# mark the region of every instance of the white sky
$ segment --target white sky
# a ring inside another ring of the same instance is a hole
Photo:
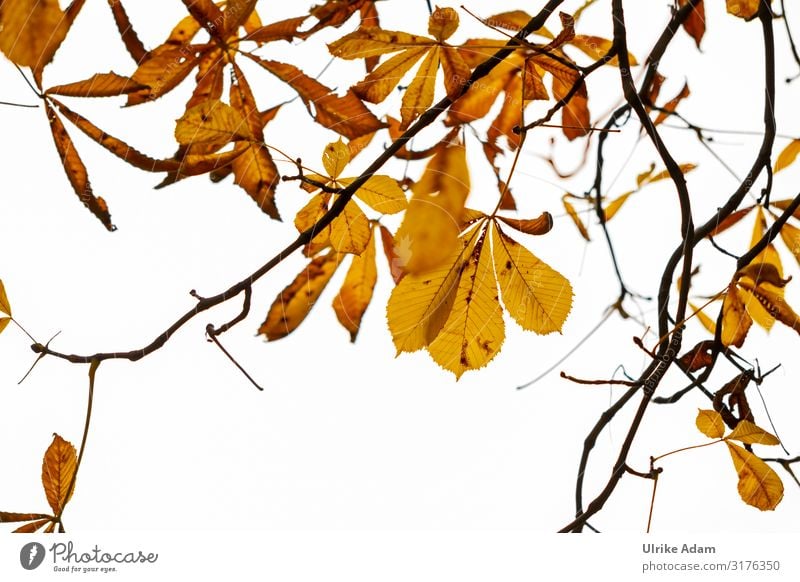
[[[553,531],[571,520],[574,482],[583,438],[619,389],[574,386],[553,373],[530,389],[516,390],[572,348],[596,324],[617,293],[607,250],[594,226],[595,242],[587,247],[560,210],[560,197],[567,188],[579,194],[591,183],[590,171],[565,184],[535,155],[548,152],[549,129],[530,136],[513,184],[523,218],[549,210],[557,217],[553,233],[524,243],[573,282],[577,298],[562,336],[541,337],[523,332],[508,318],[503,350],[487,369],[466,374],[458,383],[423,352],[396,357],[385,321],[389,274],[382,264],[376,296],[354,346],[329,307],[344,272],[339,273],[305,323],[292,336],[269,345],[253,335],[276,295],[299,271],[303,258],[295,255],[255,285],[251,316],[221,339],[266,390],[260,394],[202,334],[206,324],[227,322],[241,307],[236,300],[195,319],[161,350],[139,362],[107,362],[99,368],[91,432],[76,491],[64,518],[69,530],[228,529],[393,529],[414,530],[479,529]],[[109,234],[74,198],[58,161],[43,111],[0,107],[0,159],[4,160],[0,269],[16,317],[41,343],[60,330],[53,348],[73,353],[131,349],[146,344],[193,304],[189,289],[211,296],[253,271],[296,235],[290,219],[309,197],[291,184],[280,187],[277,201],[286,223],[271,222],[231,180],[213,186],[202,176],[156,191],[160,177],[130,168],[75,131],[70,131],[90,173],[95,192],[107,200],[119,231]],[[48,508],[40,485],[41,457],[55,432],[78,445],[83,427],[88,368],[45,358],[21,387],[16,384],[34,360],[27,338],[11,325],[0,338],[0,510],[40,512]],[[682,31],[660,69],[668,78],[661,95],[674,96],[687,78],[693,95],[680,109],[689,119],[717,129],[761,129],[761,27],[725,15],[722,1],[707,3],[709,27],[701,55]],[[800,495],[783,471],[787,494],[776,512],[762,513],[741,503],[729,454],[721,445],[666,458],[654,513],[654,531],[796,531]],[[633,197],[610,226],[628,284],[639,293],[655,295],[663,260],[680,239],[676,197],[667,181]],[[192,88],[188,81],[159,102],[121,111],[122,98],[68,103],[101,127],[151,155],[165,157],[174,152],[173,127]],[[46,85],[78,80],[100,71],[134,72],[105,3],[88,3],[44,79]],[[800,448],[797,419],[798,335],[778,324],[770,336],[755,328],[743,354],[768,367],[784,364],[761,388],[777,429],[792,455]],[[613,318],[559,369],[580,377],[609,378],[620,364],[634,377],[647,361],[629,339],[644,333],[638,324]],[[693,427],[696,410],[710,403],[695,392],[673,407],[651,406],[629,460],[633,466],[646,471],[649,456],[707,440]],[[738,184],[686,131],[662,131],[678,161],[699,163],[688,183],[703,221]],[[267,140],[314,167],[334,133],[314,126],[297,100],[267,128]],[[603,530],[643,532],[652,491],[650,482],[626,476],[594,525]],[[638,136],[631,130],[611,139],[605,184],[611,196],[624,193],[657,155],[646,142],[626,161]],[[669,16],[668,2],[626,2],[631,50],[642,59]],[[181,14],[181,2],[144,0],[126,5],[147,47],[157,45]],[[329,62],[322,43],[353,29],[321,33],[305,45],[272,44],[259,54],[297,64],[314,76]],[[627,409],[600,438],[587,480],[586,499],[604,484],[631,415]],[[426,33],[425,1],[380,3],[384,27]],[[714,148],[737,173],[743,175],[756,151],[759,137],[724,136]],[[608,68],[589,80],[590,102],[595,117],[616,105],[617,71]],[[697,294],[711,293],[724,286],[733,262],[703,251]],[[800,133],[796,86],[779,83],[777,114],[783,133]],[[264,72],[247,67],[250,81],[262,107],[281,102],[292,93]],[[473,140],[473,205],[491,205],[496,191]],[[0,101],[36,102],[8,62],[0,66]],[[320,80],[342,89],[362,78],[361,63],[333,63]],[[577,32],[612,36],[604,1],[585,13]],[[779,80],[795,73],[780,21],[776,23]],[[261,3],[264,21],[300,14],[305,3]],[[749,242],[752,218],[719,240],[737,253]],[[777,176],[773,198],[793,197],[800,167]],[[466,2],[481,16],[521,6],[520,1]],[[464,30],[451,40],[490,34],[461,11]],[[564,168],[573,166],[582,146],[558,144]],[[386,142],[384,135],[351,166],[354,176]],[[664,395],[684,386],[684,378],[672,371],[658,392]],[[758,423],[769,429],[758,395],[749,392]],[[692,346],[705,333],[692,322],[684,346]],[[424,146],[443,133],[435,125],[418,139]],[[710,386],[719,387],[735,374],[723,367]],[[796,273],[793,257],[781,250],[788,274]],[[800,295],[791,283],[786,296],[800,308]],[[653,324],[652,304],[641,303],[646,318]],[[573,11],[581,2],[567,2],[563,9]],[[533,117],[545,104],[528,109]]]

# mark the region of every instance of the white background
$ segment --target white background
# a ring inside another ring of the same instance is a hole
[[[509,319],[504,349],[488,368],[456,380],[422,353],[397,357],[385,322],[385,301],[391,286],[385,265],[357,342],[352,346],[329,306],[343,273],[338,275],[306,322],[292,336],[269,345],[254,336],[273,299],[303,265],[296,254],[255,285],[251,316],[221,339],[266,390],[258,393],[202,334],[206,324],[227,322],[241,307],[237,300],[196,318],[162,349],[139,362],[110,361],[99,368],[91,432],[73,500],[63,516],[68,530],[501,530],[554,531],[572,519],[575,474],[584,436],[620,389],[578,386],[558,378],[558,370],[589,378],[611,377],[620,364],[635,377],[648,360],[630,341],[634,335],[655,343],[639,324],[614,317],[553,373],[528,389],[515,389],[552,365],[594,327],[618,291],[600,229],[592,227],[595,242],[586,246],[560,209],[559,198],[567,189],[579,194],[591,184],[591,167],[571,182],[560,181],[537,155],[547,153],[550,129],[531,134],[512,184],[523,218],[548,210],[557,217],[553,233],[523,242],[572,281],[577,297],[563,335],[541,337],[523,332]],[[52,348],[72,353],[133,349],[145,345],[194,303],[188,290],[214,295],[253,271],[295,236],[291,218],[309,196],[287,183],[277,193],[284,224],[270,221],[231,180],[213,186],[202,176],[158,191],[151,188],[161,179],[125,165],[68,126],[89,171],[95,191],[108,201],[118,232],[108,233],[76,200],[60,166],[43,110],[0,107],[0,158],[3,164],[0,270],[16,317],[41,343],[60,330]],[[45,358],[21,387],[16,384],[34,360],[29,340],[12,324],[0,338],[0,510],[47,512],[40,481],[41,457],[55,432],[78,445],[83,428],[88,367]],[[762,44],[759,24],[728,17],[720,0],[706,3],[709,25],[701,54],[682,30],[659,70],[668,78],[661,95],[671,98],[688,78],[692,96],[680,109],[688,118],[711,128],[762,129]],[[800,495],[783,471],[787,494],[777,511],[762,513],[741,503],[736,488],[736,474],[723,445],[671,456],[663,462],[653,522],[654,532],[711,531],[796,532]],[[610,226],[627,283],[641,294],[654,296],[664,260],[679,241],[679,217],[674,189],[665,181],[633,197]],[[105,3],[89,2],[45,76],[45,86],[82,79],[101,71],[134,72]],[[172,130],[192,87],[188,81],[159,102],[122,110],[123,98],[68,103],[104,129],[157,158],[173,154]],[[758,359],[764,369],[783,364],[761,387],[776,427],[792,455],[800,445],[797,418],[798,334],[777,324],[770,336],[755,327],[742,355]],[[707,440],[693,427],[696,410],[710,404],[696,391],[671,407],[651,406],[629,459],[634,468],[647,470],[649,456]],[[686,131],[662,129],[677,160],[701,165],[688,179],[699,223],[725,201],[738,183]],[[267,140],[316,167],[324,144],[338,136],[312,124],[299,101],[294,101],[267,128]],[[591,522],[602,531],[644,531],[652,489],[651,482],[625,476],[604,511]],[[611,197],[627,191],[656,155],[645,139],[628,160],[638,135],[634,125],[609,141],[606,189]],[[669,2],[625,2],[632,51],[642,59],[669,18]],[[146,46],[157,45],[182,14],[181,2],[145,0],[125,5]],[[330,60],[321,42],[333,40],[356,26],[354,22],[300,44],[272,43],[258,54],[297,64],[313,76]],[[785,134],[800,135],[796,86],[779,81],[795,72],[780,21],[776,21],[779,89],[776,115]],[[631,416],[627,409],[599,439],[587,482],[586,499],[603,486]],[[425,34],[427,21],[425,1],[380,3],[383,26]],[[713,147],[739,175],[745,173],[757,151],[759,136],[723,135]],[[616,68],[595,73],[588,84],[594,119],[618,104],[619,84]],[[731,275],[733,262],[703,251],[696,293],[718,292]],[[497,191],[471,137],[474,206],[491,210]],[[267,108],[293,95],[266,72],[246,67],[260,105]],[[0,66],[0,100],[26,103],[37,101],[8,62]],[[363,76],[362,63],[333,63],[320,81],[343,90]],[[608,1],[585,12],[577,32],[611,37]],[[259,3],[265,22],[302,13],[307,3]],[[732,251],[743,253],[750,239],[752,217],[719,239]],[[800,169],[794,167],[777,176],[773,199],[794,197]],[[462,28],[451,41],[477,36],[496,36],[461,11]],[[480,15],[534,5],[497,1],[467,3]],[[559,141],[556,152],[566,170],[577,164],[582,146]],[[387,141],[383,134],[344,174],[355,175]],[[686,379],[672,371],[658,390],[664,395],[682,387]],[[693,321],[683,344],[687,347],[707,336]],[[769,429],[758,395],[749,392],[758,423]],[[420,136],[417,147],[432,143],[443,132],[435,125]],[[719,388],[735,372],[723,368],[708,387]],[[781,247],[787,273],[796,274],[795,260]],[[652,303],[639,302],[645,318],[653,324]],[[800,295],[791,283],[786,295],[800,308]],[[536,103],[527,110],[531,119],[548,105]],[[397,112],[398,98],[375,110]],[[564,2],[569,13],[582,3]]]

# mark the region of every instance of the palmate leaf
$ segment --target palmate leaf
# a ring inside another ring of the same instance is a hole
[[[465,232],[458,240],[458,247],[445,262],[430,271],[404,276],[393,290],[387,306],[387,320],[398,354],[426,348],[434,360],[459,378],[464,372],[482,367],[494,358],[501,348],[505,334],[498,286],[506,310],[524,329],[543,334],[560,331],[569,313],[572,303],[572,288],[567,280],[515,241],[502,232],[499,221],[483,216],[470,223]]]
[[[147,91],[149,88],[128,77],[119,75],[113,72],[93,74],[89,79],[55,86],[46,89],[45,94],[87,98],[88,97],[109,97],[122,95],[134,92]]]

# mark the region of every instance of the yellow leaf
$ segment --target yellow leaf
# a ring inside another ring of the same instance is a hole
[[[720,414],[714,410],[706,410],[700,409],[696,418],[696,426],[703,434],[713,439],[719,439],[723,437],[725,428],[724,422]]]
[[[459,248],[439,267],[423,274],[412,274],[404,276],[392,291],[387,306],[387,318],[392,337],[398,353],[416,351],[430,344],[437,336],[448,319],[455,299],[462,271],[466,268],[467,261],[472,251],[474,239],[474,235],[461,240]],[[392,265],[403,262],[402,247],[395,245],[393,249]]]
[[[215,100],[204,102],[187,110],[181,118],[177,120],[175,131],[175,138],[181,145],[206,144],[223,145],[235,139],[249,139],[253,136],[246,122],[239,112],[228,104]]]
[[[537,219],[520,219],[508,218],[500,216],[497,218],[504,223],[526,234],[537,235],[542,235],[547,233],[553,228],[553,220],[552,215],[548,212],[543,212]]]
[[[332,55],[340,58],[347,59],[367,58],[397,51],[417,46],[434,46],[434,41],[428,38],[401,32],[385,30],[378,28],[361,28],[329,44],[328,48]]]
[[[269,342],[285,337],[296,329],[306,317],[324,289],[327,285],[339,264],[339,258],[335,252],[329,251],[328,253],[315,257],[279,295],[273,303],[264,322],[258,330],[258,334],[263,334]]]
[[[71,496],[70,486],[74,478],[77,466],[77,458],[75,449],[72,444],[55,434],[52,442],[45,453],[42,466],[42,482],[48,502],[56,517],[60,517]]]
[[[573,294],[569,281],[518,243],[504,234],[495,222],[492,232],[492,242],[495,268],[500,285],[504,307],[523,329],[542,334],[560,331],[571,309]]]
[[[407,88],[402,100],[401,109],[401,129],[405,130],[416,118],[429,108],[433,102],[436,77],[439,65],[439,47],[435,47],[428,54],[420,66],[415,77]]]
[[[0,279],[0,312],[4,313],[10,316],[12,315],[10,304],[7,296],[3,282]]]
[[[465,202],[470,189],[470,183],[464,145],[458,144],[443,147],[432,157],[419,181],[412,187],[413,195],[403,220],[396,234],[396,241],[407,240],[410,245],[410,257],[404,266],[408,273],[420,273],[437,267],[456,250],[461,221]]]
[[[697,317],[701,324],[714,336],[716,332],[716,325],[714,321],[699,308],[693,304],[689,303],[690,308]]]
[[[354,257],[339,293],[333,301],[333,307],[338,320],[350,333],[351,342],[354,342],[358,333],[363,315],[371,300],[377,276],[375,241],[371,241],[362,254]]]
[[[577,228],[582,237],[587,241],[591,241],[588,231],[580,218],[577,213],[574,207],[567,199],[567,194],[562,199],[563,206]]]
[[[368,245],[371,235],[371,231],[369,221],[358,205],[351,201],[346,204],[343,211],[331,222],[329,238],[332,248],[339,253],[349,253],[360,255]]]
[[[741,291],[733,284],[730,285],[723,301],[722,312],[722,322],[721,341],[724,346],[728,346],[733,345],[737,347],[741,347],[750,328],[753,320],[746,310]]]
[[[133,80],[146,87],[145,89],[128,94],[127,105],[136,105],[158,99],[172,90],[185,79],[198,63],[198,56],[194,53],[187,51],[185,47],[173,45],[163,44],[148,52],[145,60],[141,61],[132,76]]]
[[[430,35],[434,37],[440,42],[447,40],[457,30],[459,23],[459,17],[457,12],[452,8],[441,8],[437,7],[429,18],[428,31]]]
[[[481,368],[494,358],[500,350],[505,337],[504,324],[497,289],[497,284],[492,267],[492,259],[490,249],[485,245],[485,232],[480,237],[467,258],[462,270],[457,291],[448,319],[437,336],[427,347],[432,358],[442,367],[454,373],[457,379],[466,371]]]
[[[727,10],[730,14],[749,21],[757,15],[760,0],[726,0]]]
[[[486,115],[491,109],[497,97],[504,89],[523,63],[523,58],[517,54],[513,54],[500,63],[485,77],[474,84],[450,107],[445,125],[453,126],[463,122],[469,123]]]
[[[800,263],[800,229],[799,229],[787,223],[781,228],[780,234],[783,241],[789,250],[794,256],[799,265]]]
[[[624,194],[609,203],[604,210],[605,220],[607,222],[611,220],[616,214],[622,206],[627,200],[634,192],[632,191]]]
[[[331,180],[336,180],[342,171],[350,161],[350,154],[349,149],[345,143],[340,138],[337,142],[333,142],[326,145],[323,153],[322,160],[323,165]]]
[[[639,186],[671,178],[668,170],[663,170],[655,175],[649,175],[645,178],[641,180],[637,179]],[[684,164],[680,164],[679,168],[682,174],[685,175],[697,168],[697,165],[692,163],[688,163]]]
[[[773,172],[776,173],[784,169],[792,164],[800,153],[800,139],[794,139],[781,151],[775,163]]]
[[[778,475],[761,459],[739,446],[726,442],[739,478],[738,489],[740,495],[744,502],[761,510],[774,510],[783,498],[784,486]]]
[[[0,333],[6,328],[9,323],[10,323],[11,319],[10,317],[4,317],[0,318]]]
[[[379,66],[353,87],[353,91],[359,98],[372,103],[380,103],[388,96],[410,69],[418,62],[420,58],[428,52],[430,48],[411,48],[391,57]]]
[[[324,192],[313,197],[296,215],[294,223],[299,232],[303,232],[314,226],[327,211],[331,195]],[[313,256],[330,244],[330,225],[319,231],[308,244],[304,252],[308,256]]]
[[[780,442],[778,438],[751,422],[743,419],[738,423],[734,429],[726,438],[739,441],[746,444],[778,445]]]
[[[396,180],[387,176],[379,175],[370,177],[355,193],[355,196],[376,211],[383,214],[393,214],[404,210],[409,206],[405,194],[399,186]],[[356,178],[345,178],[337,181],[343,186],[349,185]]]
[[[465,83],[469,80],[471,72],[469,67],[456,49],[447,46],[441,48],[439,53],[443,72],[445,89],[447,94],[451,99],[455,99]]]

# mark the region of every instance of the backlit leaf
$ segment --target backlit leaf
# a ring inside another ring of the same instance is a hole
[[[553,228],[553,220],[552,215],[548,212],[543,212],[538,218],[532,219],[516,219],[499,216],[498,219],[504,223],[526,234],[537,235],[542,235],[547,233]]]
[[[252,135],[248,126],[239,112],[228,104],[217,101],[206,101],[185,112],[183,116],[177,120],[175,131],[175,137],[178,143],[185,145],[200,143],[222,145],[237,139],[250,139]]]
[[[719,439],[723,437],[725,429],[724,422],[721,415],[716,410],[704,410],[700,409],[696,418],[696,426],[703,434],[713,439]]]
[[[11,317],[0,317],[0,332],[1,334],[11,321]]]
[[[10,316],[12,315],[12,313],[10,305],[3,282],[0,279],[0,312],[4,313]]]
[[[585,83],[569,100],[562,110],[562,115],[563,133],[570,140],[585,135],[589,132],[591,126],[590,115],[588,107],[588,96]],[[557,76],[553,75],[553,97],[558,100],[565,98],[572,87],[571,83],[566,83]]]
[[[778,445],[780,442],[778,438],[744,418],[736,426],[730,434],[725,438],[739,441],[746,444]]]
[[[279,40],[283,40],[290,41],[297,36],[299,36],[298,31],[300,27],[308,18],[308,15],[290,18],[272,23],[254,30],[247,35],[246,39],[261,43],[264,43]]]
[[[461,220],[465,202],[470,189],[470,182],[464,145],[458,144],[441,148],[431,159],[419,181],[412,186],[413,195],[403,220],[396,234],[396,241],[407,239],[410,245],[411,256],[404,267],[408,273],[420,273],[437,267],[456,250]]]
[[[199,58],[195,53],[186,51],[184,47],[172,45],[161,45],[148,53],[146,59],[140,62],[138,67],[132,75],[132,79],[147,88],[128,94],[127,105],[136,105],[155,100],[170,92],[187,77],[193,68],[197,65]]]
[[[51,522],[51,518],[47,517],[49,518],[39,520],[25,524],[12,531],[12,533],[34,533],[40,529],[47,524]]]
[[[420,115],[432,105],[434,94],[436,75],[439,65],[439,48],[437,47],[430,51],[420,66],[415,77],[404,93],[401,109],[401,129],[405,129]]]
[[[258,330],[258,334],[263,334],[269,342],[285,337],[296,329],[306,317],[327,285],[339,264],[338,255],[333,251],[315,257],[279,295],[273,303],[264,322]]]
[[[704,4],[703,0],[700,1],[692,10],[682,25],[684,29],[694,40],[698,48],[700,48],[700,44],[706,29]],[[688,3],[688,0],[679,0],[679,6],[682,7]]]
[[[372,299],[373,292],[377,277],[375,241],[371,240],[362,253],[354,257],[339,293],[333,301],[333,307],[339,322],[349,331],[351,342],[355,342],[356,337],[360,328],[362,317]]]
[[[781,237],[784,243],[797,260],[798,264],[800,264],[800,229],[797,228],[787,223],[782,226],[780,233]]]
[[[793,139],[780,153],[775,162],[773,172],[776,173],[786,168],[792,164],[800,153],[800,139]]]
[[[772,317],[791,328],[800,333],[800,317],[788,304],[782,295],[777,292],[782,290],[770,289],[768,284],[764,284],[756,286],[747,278],[743,278],[737,283],[747,292],[752,295],[765,310]]]
[[[96,197],[93,193],[86,168],[75,149],[72,141],[59,117],[46,100],[45,107],[54,141],[57,150],[69,182],[80,200],[104,225],[109,231],[116,230],[111,220],[107,205],[102,197]]]
[[[783,498],[784,486],[778,475],[763,461],[743,448],[726,441],[735,468],[739,477],[738,488],[739,493],[744,502],[761,510],[774,510]]]
[[[345,143],[340,138],[338,141],[327,144],[323,152],[322,159],[323,165],[331,180],[336,180],[349,162],[350,160],[350,154],[349,149]]]
[[[492,256],[483,231],[462,267],[457,291],[447,321],[428,347],[429,354],[440,366],[454,373],[457,379],[466,371],[482,368],[498,354],[505,338],[504,322],[498,296],[497,285],[492,266]]]
[[[678,94],[664,105],[655,120],[653,125],[658,125],[667,119],[670,115],[670,113],[674,112],[681,101],[690,95],[690,91],[687,83],[684,83],[684,86]]]
[[[262,210],[273,219],[280,220],[279,213],[275,204],[274,195],[275,189],[280,179],[278,171],[268,149],[262,144],[247,144],[243,143],[236,146],[242,151],[232,162],[235,183],[244,189]]]
[[[447,40],[457,30],[459,23],[459,17],[457,12],[452,8],[441,8],[437,7],[429,18],[428,30],[429,34],[435,38],[440,42]]]
[[[410,69],[428,52],[428,48],[412,48],[393,56],[380,65],[353,87],[353,91],[359,98],[372,103],[380,103],[388,96]]]
[[[77,466],[77,458],[75,449],[72,444],[56,434],[51,444],[45,453],[42,466],[42,482],[48,502],[56,517],[60,516],[71,496],[70,486],[74,478]]]
[[[384,214],[393,214],[404,210],[408,207],[408,202],[405,194],[399,186],[396,180],[387,176],[378,175],[372,176],[356,191],[355,196],[377,212]],[[345,187],[352,182],[355,178],[347,178],[343,179],[339,179],[338,183]]]
[[[594,60],[599,60],[606,56],[612,47],[612,41],[601,37],[590,35],[576,35],[568,43],[579,49]],[[638,65],[638,61],[633,54],[628,54],[629,63],[632,67]],[[618,57],[615,56],[607,61],[609,65],[618,66]]]
[[[568,196],[566,194],[562,199],[563,205],[568,215],[572,220],[582,237],[587,241],[591,241],[588,231],[576,211],[574,207],[568,200]]]
[[[355,31],[329,44],[328,47],[332,55],[344,59],[355,59],[381,55],[417,46],[431,46],[435,44],[433,40],[425,37],[401,32],[384,30],[379,28],[364,28]]]
[[[116,0],[108,2],[112,12],[113,16],[121,37],[126,49],[136,64],[140,63],[147,58],[148,52],[140,40],[131,23],[122,3],[122,0]]]
[[[502,292],[503,306],[522,328],[540,334],[546,334],[561,330],[571,309],[573,295],[572,288],[568,280],[521,245],[503,233],[495,223],[492,233],[492,244],[495,268]]]
[[[714,321],[699,308],[693,304],[689,302],[690,309],[692,310],[693,314],[697,316],[698,320],[711,334],[715,334],[716,329],[716,325]]]
[[[722,322],[721,341],[724,346],[728,346],[733,345],[737,347],[741,347],[750,328],[753,320],[746,310],[741,291],[733,284],[728,286],[728,290],[723,301],[722,312]]]
[[[761,0],[726,0],[727,12],[733,15],[746,20],[751,20],[757,15],[759,6]]]
[[[149,88],[127,77],[111,72],[107,73],[98,73],[85,80],[51,87],[44,93],[78,97],[105,97],[122,95],[137,91],[145,91]]]

